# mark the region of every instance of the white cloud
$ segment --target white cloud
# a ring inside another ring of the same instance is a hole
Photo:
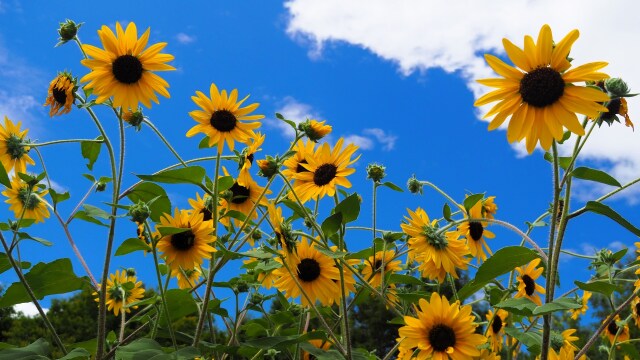
[[[571,56],[576,59],[576,65],[593,61],[607,61],[611,64],[604,70],[612,76],[622,76],[634,90],[640,90],[640,69],[634,59],[640,58],[640,47],[634,46],[640,36],[640,27],[636,26],[636,15],[640,10],[640,3],[629,0],[615,2],[615,7],[621,9],[614,17],[615,25],[603,29],[602,14],[610,13],[611,4],[594,0],[578,0],[557,2],[552,0],[526,1],[498,0],[487,2],[469,0],[456,2],[411,0],[396,2],[381,0],[327,0],[323,1],[305,0],[290,0],[284,4],[289,12],[288,34],[294,39],[309,44],[311,56],[318,57],[327,44],[346,43],[361,47],[397,65],[403,75],[435,68],[460,75],[477,98],[488,90],[474,82],[475,78],[494,77],[493,71],[485,63],[482,54],[489,52],[504,54],[501,40],[505,37],[522,46],[524,34],[536,35],[544,23],[551,25],[556,41],[575,28],[580,30],[581,36],[572,48]],[[598,161],[623,183],[640,174],[640,131],[634,132],[624,126],[617,124],[610,128],[606,125],[594,132],[581,154],[585,158]],[[640,97],[629,99],[629,107],[632,120],[640,121]],[[640,189],[635,189],[636,195],[640,201]],[[480,108],[476,114],[481,115],[484,111]],[[515,145],[516,152],[523,147]]]
[[[178,42],[182,44],[187,45],[195,42],[197,39],[195,36],[180,32],[175,37]]]
[[[385,151],[389,151],[394,148],[397,136],[386,133],[385,131],[379,128],[369,128],[362,130],[362,135],[353,134],[345,136],[345,143],[354,143],[362,150],[372,150],[379,146]]]
[[[377,128],[370,128],[368,129],[364,129],[362,133],[369,135],[374,136],[377,141],[383,145],[383,149],[388,151],[393,149],[395,145],[396,139],[397,141],[397,136],[386,133],[384,130]]]
[[[22,312],[25,316],[30,317],[34,317],[39,316],[39,313],[36,307],[33,303],[29,302],[30,303],[26,303],[18,304],[14,306],[14,310],[17,312]],[[45,308],[43,308],[43,312],[47,313],[49,309]]]
[[[285,119],[291,120],[297,124],[304,121],[307,119],[313,119],[320,120],[320,116],[317,111],[314,110],[311,105],[300,102],[291,96],[287,96],[282,101],[276,112],[282,114]],[[292,139],[295,137],[295,132],[290,125],[278,119],[268,119],[264,121],[269,125],[280,129],[285,137]]]
[[[371,139],[367,137],[356,135],[349,135],[345,137],[344,138],[345,143],[352,143],[356,145],[361,149],[359,150],[369,150],[373,149],[374,145],[374,141]]]

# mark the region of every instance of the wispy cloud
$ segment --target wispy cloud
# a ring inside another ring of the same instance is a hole
[[[178,42],[182,44],[187,45],[195,42],[197,39],[194,35],[190,35],[182,32],[179,32],[175,37]]]
[[[352,143],[356,145],[362,150],[370,150],[374,148],[374,141],[370,138],[358,135],[349,135],[345,137],[344,136],[345,143]]]
[[[363,130],[361,135],[353,134],[345,136],[345,141],[353,143],[359,146],[361,150],[372,150],[379,147],[383,150],[388,151],[392,150],[398,137],[394,135],[390,134],[379,128],[367,128]]]
[[[21,303],[23,304],[18,304],[13,307],[16,312],[22,312],[25,316],[30,317],[34,317],[39,315],[39,313],[36,307],[33,303]],[[45,312],[46,313],[50,310],[47,308],[43,308],[44,313]]]
[[[291,120],[297,124],[306,120],[307,119],[320,119],[319,113],[313,109],[311,105],[301,102],[290,96],[286,96],[280,103],[276,111],[278,113],[282,114],[286,119]],[[288,138],[293,139],[295,136],[295,132],[290,125],[278,119],[266,119],[265,122],[270,126],[280,129],[283,135]]]

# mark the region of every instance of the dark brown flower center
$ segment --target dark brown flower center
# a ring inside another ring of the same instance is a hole
[[[494,315],[493,321],[491,325],[492,330],[494,334],[498,334],[501,330],[503,326],[503,323],[501,317],[496,315],[495,317]]]
[[[636,316],[640,316],[640,303],[637,303],[634,307]]]
[[[210,121],[211,126],[217,130],[221,132],[229,132],[236,128],[237,120],[236,116],[231,112],[227,110],[215,110],[211,116]]]
[[[142,64],[138,58],[132,55],[122,55],[117,58],[112,64],[112,72],[115,78],[120,82],[126,84],[132,84],[138,82],[142,76],[143,72]]]
[[[324,164],[317,168],[314,174],[314,179],[313,177],[314,183],[318,186],[322,186],[327,184],[331,182],[335,178],[337,171],[337,167],[332,164]]]
[[[481,240],[483,233],[484,229],[482,224],[479,222],[470,222],[469,225],[469,232],[471,237],[474,241],[478,241]]]
[[[556,102],[564,94],[565,83],[560,73],[549,67],[539,67],[524,75],[520,82],[520,93],[524,102],[532,106],[540,108],[548,106]]]
[[[607,106],[608,112],[602,116],[605,118],[613,118],[615,115],[620,113],[621,104],[621,100],[618,98],[619,99],[614,99],[609,102]]]
[[[450,347],[454,347],[456,343],[456,336],[454,330],[450,327],[446,325],[442,324],[438,324],[431,329],[428,334],[428,339],[430,344],[436,352],[443,352]]]
[[[298,164],[296,169],[296,173],[304,172],[308,172],[310,171],[305,168],[300,164],[305,164],[309,163],[305,160],[301,160]]]
[[[230,189],[229,190],[233,193],[232,197],[231,202],[235,204],[241,204],[248,200],[248,199],[250,195],[250,189],[246,187],[239,185],[236,181]]]
[[[310,282],[316,280],[320,275],[320,267],[319,263],[315,260],[310,258],[306,258],[301,260],[297,267],[298,277],[304,282]]]
[[[376,260],[374,263],[374,271],[377,272],[381,270],[382,266],[382,261],[380,260]]]
[[[208,209],[205,207],[203,207],[200,212],[201,213],[203,214],[203,221],[208,221],[213,219],[212,212]]]
[[[248,163],[252,164],[254,160],[254,154],[252,153],[248,155],[247,154],[246,159],[250,162]]]
[[[195,236],[191,230],[187,229],[186,231],[179,233],[171,235],[171,243],[173,247],[177,250],[182,251],[186,251],[193,247],[195,243]]]
[[[528,296],[532,296],[535,290],[535,282],[530,276],[526,274],[522,276],[522,281],[524,282],[525,286],[525,292]]]
[[[54,87],[52,91],[52,93],[53,97],[58,104],[63,105],[66,103],[67,96],[65,90]]]
[[[608,332],[612,335],[614,335],[618,333],[619,328],[616,323],[614,319],[607,327]]]

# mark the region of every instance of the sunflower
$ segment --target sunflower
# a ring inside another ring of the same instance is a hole
[[[495,203],[495,196],[490,196],[488,197],[483,199],[482,202],[483,213],[484,217],[491,219],[493,219],[496,213],[497,213],[498,207]]]
[[[326,351],[330,349],[331,345],[330,341],[319,339],[312,339],[308,341],[308,342],[316,348],[321,349]],[[303,360],[311,360],[316,359],[316,357],[303,350]]]
[[[163,254],[162,256],[170,267],[173,269],[180,267],[184,269],[192,269],[202,264],[204,257],[208,258],[211,253],[217,250],[210,245],[215,239],[212,235],[213,224],[212,220],[204,221],[202,213],[192,212],[190,213],[186,210],[179,210],[176,207],[173,218],[170,214],[165,214],[161,217],[160,222],[156,227],[156,233],[154,237],[159,237],[161,236],[159,231],[162,227],[179,228],[185,229],[185,231],[168,235],[162,236],[158,242],[157,247]]]
[[[77,88],[76,81],[70,74],[64,72],[55,77],[50,83],[46,100],[44,106],[50,106],[50,111],[49,113],[50,117],[66,114],[70,112],[75,100],[74,93]]]
[[[28,154],[30,147],[24,144],[30,141],[25,139],[29,129],[21,130],[21,122],[15,124],[5,115],[5,123],[3,127],[0,123],[0,160],[8,174],[13,168],[16,173],[26,173],[26,164],[35,165],[34,161]]]
[[[301,181],[295,179],[295,174],[309,171],[303,165],[308,163],[307,159],[313,157],[316,143],[310,140],[302,141],[304,140],[299,140],[292,149],[296,153],[283,162],[284,168],[281,173],[287,178],[295,183],[300,183]]]
[[[571,319],[576,320],[577,320],[580,314],[585,314],[588,309],[588,302],[590,298],[592,295],[592,293],[588,291],[584,291],[583,296],[581,300],[583,306],[577,309],[573,309],[569,310],[571,313]]]
[[[9,199],[4,202],[10,204],[10,208],[14,213],[16,218],[33,219],[36,223],[43,222],[45,218],[49,218],[50,214],[46,202],[43,197],[48,193],[48,190],[40,190],[41,185],[35,184],[31,186],[15,175],[11,182],[11,187],[1,193]]]
[[[311,141],[316,142],[318,141],[327,135],[332,132],[332,127],[329,125],[325,125],[325,121],[320,122],[316,120],[312,119],[300,124],[299,127]]]
[[[136,234],[138,239],[139,239],[147,245],[148,245],[150,250],[150,240],[148,234],[145,229],[145,224],[136,222],[137,227],[136,230]],[[144,250],[144,255],[147,256],[145,255],[151,251],[149,250]]]
[[[106,291],[106,299],[107,311],[113,310],[115,316],[118,316],[124,305],[138,301],[144,297],[144,289],[141,281],[137,281],[136,275],[128,275],[126,270],[118,270],[114,273],[110,274],[107,280]],[[133,306],[125,308],[126,313],[130,313],[130,308],[137,309],[137,306]],[[128,283],[134,286],[132,287],[123,285]],[[99,303],[99,297],[94,300]],[[93,296],[98,295],[94,291]]]
[[[486,243],[485,238],[492,239],[495,237],[494,233],[486,229],[488,224],[484,221],[468,221],[458,225],[458,230],[462,235],[466,237],[466,243],[470,251],[471,255],[477,259],[479,263],[487,259],[487,256],[484,250],[490,255],[493,253]],[[478,201],[469,211],[467,218],[479,219],[484,217],[482,213],[484,208],[482,201]]]
[[[395,254],[395,250],[389,250],[385,251],[376,252],[375,258],[371,255],[364,263],[364,267],[362,270],[362,274],[365,280],[367,280],[372,287],[377,287],[381,286],[382,274],[382,269],[384,269],[385,276],[390,273],[396,272],[401,270],[400,264],[401,260],[394,260]],[[384,268],[383,265],[383,258],[384,260]]]
[[[620,316],[616,315],[614,319],[609,324],[603,332],[603,336],[608,338],[610,343],[614,343],[614,338],[618,342],[629,340],[630,337],[628,324],[624,322],[624,325],[621,330],[618,324],[621,320]],[[616,337],[616,336],[620,330],[620,334]]]
[[[256,133],[256,137],[251,139],[251,143],[244,150],[242,154],[240,165],[240,171],[238,177],[238,184],[244,186],[249,183],[250,178],[249,171],[250,168],[253,163],[255,154],[256,153],[261,150],[260,147],[264,142],[265,136],[260,133]]]
[[[203,216],[203,221],[209,221],[213,219],[213,198],[207,194],[203,197],[200,196],[200,194],[196,193],[196,199],[187,199],[192,208],[192,211],[196,213],[201,213]]]
[[[549,355],[548,359],[551,360],[574,360],[575,356],[574,351],[566,348],[562,348],[557,352],[553,349],[549,349]],[[586,355],[582,355],[584,356],[581,356],[580,360],[586,359]]]
[[[494,314],[490,309],[486,315],[486,318],[489,322],[486,333],[488,337],[490,345],[491,350],[498,353],[501,351],[503,344],[505,335],[504,330],[507,324],[508,312],[502,309],[498,309]]]
[[[307,295],[312,302],[318,301],[323,305],[328,305],[332,304],[340,299],[341,293],[338,282],[340,278],[339,270],[335,266],[333,259],[317,250],[314,243],[309,244],[306,238],[300,241],[297,246],[297,259],[289,264],[295,267],[289,267],[291,274],[285,266],[274,270],[274,275],[279,278],[274,282],[274,286],[280,291],[285,293],[288,298],[296,298],[301,295],[301,290],[296,283],[299,283],[302,289]],[[303,306],[310,306],[309,302],[304,295],[300,298]],[[278,258],[275,260],[282,263],[282,259]]]
[[[477,325],[473,322],[474,318],[471,306],[460,306],[459,302],[450,303],[445,296],[441,296],[434,292],[431,296],[430,301],[419,299],[419,309],[416,307],[417,318],[410,316],[404,316],[405,325],[399,329],[399,340],[404,348],[411,349],[418,348],[418,352],[416,358],[420,360],[429,359],[437,360],[458,359],[469,359],[475,356],[479,356],[481,352],[477,347],[488,340],[482,335],[475,333]]]
[[[474,105],[481,106],[492,102],[499,101],[484,117],[495,116],[489,125],[489,130],[497,129],[510,115],[507,137],[509,142],[526,140],[527,152],[532,153],[538,141],[544,150],[549,150],[553,139],[562,140],[564,127],[578,135],[586,134],[575,113],[583,114],[591,118],[598,118],[599,113],[609,111],[601,103],[609,100],[609,96],[600,90],[589,87],[573,85],[574,82],[597,81],[609,76],[596,71],[606,66],[607,62],[595,62],[586,64],[567,71],[572,66],[567,57],[573,44],[579,36],[578,30],[574,30],[554,45],[551,29],[547,24],[541,28],[536,44],[531,36],[525,36],[524,51],[506,39],[502,40],[507,54],[516,67],[512,67],[493,55],[486,54],[485,58],[489,66],[503,78],[477,80],[481,84],[498,89],[479,98]]]
[[[525,267],[516,267],[515,269],[519,274],[517,277],[518,283],[518,293],[513,297],[517,298],[526,297],[541,307],[541,300],[540,295],[536,293],[536,291],[542,294],[546,293],[544,288],[536,283],[535,281],[542,273],[544,269],[542,268],[536,268],[540,263],[542,259],[538,258],[532,261]]]
[[[264,188],[260,186],[247,174],[249,176],[246,178],[247,186],[240,186],[237,181],[228,189],[228,198],[220,198],[220,205],[225,211],[225,213],[231,210],[237,211],[247,216],[258,200],[264,189]],[[219,219],[219,221],[226,226],[230,226],[230,217],[225,216]],[[264,195],[260,201],[260,204],[265,205],[267,204],[267,200]],[[258,215],[257,211],[254,211],[251,219],[257,219]],[[227,170],[223,167],[224,176],[229,176]],[[249,242],[253,246],[254,242],[252,238],[249,238]],[[270,194],[271,190],[267,190],[265,194]],[[236,218],[234,222],[239,222]]]
[[[419,269],[424,277],[431,279],[437,279],[440,283],[444,282],[446,274],[451,274],[454,278],[458,278],[455,268],[467,269],[469,249],[463,241],[459,239],[461,233],[454,231],[450,231],[443,234],[438,231],[437,227],[437,221],[430,222],[429,217],[423,209],[417,208],[415,212],[408,210],[410,217],[404,217],[408,224],[401,224],[402,231],[410,237],[408,242],[409,250],[409,257],[419,263]]]
[[[157,43],[145,49],[148,43],[150,31],[149,27],[138,39],[136,24],[131,21],[124,31],[119,22],[116,22],[116,34],[108,27],[103,25],[98,34],[105,50],[85,43],[82,48],[89,58],[81,61],[83,65],[89,68],[91,72],[82,78],[81,82],[88,82],[85,88],[92,89],[97,98],[96,103],[102,103],[113,96],[113,106],[125,109],[137,109],[140,102],[148,108],[152,107],[151,102],[159,103],[156,93],[169,98],[168,83],[153,71],[159,71],[176,70],[166,63],[174,59],[173,55],[159,53],[168,43]]]
[[[355,172],[355,169],[347,167],[358,161],[359,157],[351,161],[351,157],[358,148],[355,144],[349,144],[342,150],[344,139],[340,138],[331,151],[329,144],[325,143],[315,151],[314,155],[306,158],[308,164],[301,164],[308,172],[299,172],[294,175],[295,180],[296,179],[301,181],[294,184],[294,190],[303,203],[311,199],[320,199],[326,195],[334,196],[338,184],[347,188],[351,188],[351,183],[346,177]]]
[[[562,349],[568,350],[572,352],[578,349],[574,344],[574,342],[579,340],[578,336],[574,336],[577,330],[575,329],[568,329],[561,332],[552,331],[551,333],[550,346],[554,349],[558,351]]]
[[[226,90],[219,91],[216,85],[213,82],[210,87],[210,98],[200,91],[196,91],[196,96],[191,96],[192,100],[203,110],[193,110],[189,114],[198,124],[194,126],[187,132],[186,136],[191,137],[199,133],[203,133],[208,136],[208,146],[212,147],[217,144],[219,154],[222,152],[225,141],[232,152],[234,148],[235,141],[239,141],[243,143],[248,143],[250,139],[257,137],[254,130],[261,126],[261,122],[243,122],[240,120],[258,120],[264,118],[264,115],[248,115],[260,105],[257,102],[243,107],[239,107],[248,99],[249,95],[238,102],[238,93],[237,89],[233,89],[228,95]]]
[[[500,360],[501,358],[501,356],[486,349],[483,349],[478,357],[475,357],[472,359],[477,360]]]
[[[635,321],[636,325],[640,327],[640,298],[636,297],[633,301],[631,305],[631,314]]]
[[[190,269],[181,269],[177,268],[171,269],[171,276],[177,278],[178,284],[179,289],[190,289],[194,287],[198,282],[201,277],[202,272],[198,266],[194,267],[196,268]]]
[[[283,248],[283,256],[288,259],[296,257],[296,239],[292,233],[291,225],[283,219],[281,207],[276,207],[274,203],[270,201],[266,202],[269,219],[269,222],[273,228],[278,244]]]

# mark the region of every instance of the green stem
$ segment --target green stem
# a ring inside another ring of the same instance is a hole
[[[152,247],[152,251],[154,260],[155,270],[159,288],[163,306],[169,329],[170,335],[174,349],[178,350],[173,329],[170,315],[167,303],[164,289],[160,272],[157,251],[156,242],[153,242]],[[150,233],[151,233],[148,225],[145,221],[145,226]],[[161,318],[159,315],[156,321],[159,322]],[[167,276],[167,281],[170,277],[170,272]]]
[[[456,288],[454,279],[453,279],[452,275],[447,273],[447,278],[451,287],[453,295],[455,300],[458,301],[459,299]]]
[[[101,143],[105,142],[103,140],[93,139],[65,139],[61,140],[58,140],[46,142],[38,143],[23,143],[23,145],[31,147],[39,147],[64,143],[90,142]]]
[[[458,206],[457,202],[449,196],[449,195],[434,184],[430,182],[426,181],[419,181],[424,185],[426,185],[432,188],[442,195],[444,197],[450,202],[457,208]]]
[[[637,183],[640,182],[640,178],[638,178],[606,194],[595,200],[595,202],[601,202],[623,190],[624,190]],[[586,207],[583,207],[573,212],[568,215],[568,219],[571,219],[580,215],[586,212],[587,211]]]
[[[348,313],[346,294],[344,268],[340,266],[339,261],[335,260],[337,268],[338,267],[340,276],[341,304],[340,310],[342,327],[342,332],[345,342],[347,352],[346,357],[348,360],[352,359],[352,348],[350,331]],[[341,225],[339,233],[339,251],[347,251],[344,242],[344,225]],[[337,191],[334,195],[335,203],[337,207],[339,201],[338,195]]]
[[[162,134],[150,120],[144,118],[143,122],[153,130],[163,142],[172,153],[178,160],[181,164],[182,166],[187,167],[187,165],[184,161],[175,150]]]

